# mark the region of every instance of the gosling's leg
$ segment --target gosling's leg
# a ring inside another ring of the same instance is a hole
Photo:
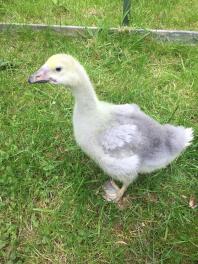
[[[124,183],[119,191],[118,191],[116,199],[116,202],[118,202],[123,196],[128,187],[129,184],[126,184]]]
[[[117,202],[121,199],[129,184],[123,184],[122,188],[121,189],[117,186],[113,180],[109,180],[111,181],[106,182],[103,187],[104,192],[105,192],[103,196],[105,200],[110,201]]]

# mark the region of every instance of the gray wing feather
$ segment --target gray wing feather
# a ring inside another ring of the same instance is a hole
[[[124,124],[122,125],[118,125],[114,127],[108,129],[103,132],[100,138],[100,142],[105,153],[112,157],[120,158],[128,157],[132,155],[134,155],[133,148],[133,143],[135,140],[137,144],[138,138],[139,138],[137,130],[137,126],[132,124]]]
[[[135,125],[131,125],[127,124],[125,125],[121,125],[111,128],[107,129],[102,135],[101,139],[101,143],[104,149],[108,151],[109,150],[114,150],[117,148],[121,148],[125,145],[130,143],[134,138],[136,130],[136,126]]]

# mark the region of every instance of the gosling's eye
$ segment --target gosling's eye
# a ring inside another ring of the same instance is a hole
[[[55,71],[56,70],[58,72],[59,72],[63,69],[60,67],[56,67]]]

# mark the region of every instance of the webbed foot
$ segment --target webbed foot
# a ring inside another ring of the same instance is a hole
[[[115,183],[114,181],[110,180],[111,181],[107,181],[103,186],[104,194],[103,193],[103,198],[107,201],[113,201],[115,202],[119,191],[120,189]]]
[[[114,202],[118,202],[122,197],[128,186],[129,185],[123,184],[123,185],[121,189],[117,186],[113,180],[109,180],[111,181],[107,181],[103,186],[104,194],[103,196],[105,200]]]

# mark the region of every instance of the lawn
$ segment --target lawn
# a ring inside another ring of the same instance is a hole
[[[126,194],[128,201],[126,208],[120,208],[115,204],[105,202],[101,195],[101,186],[108,178],[77,146],[73,137],[71,121],[73,102],[70,92],[64,88],[50,85],[28,85],[27,80],[29,75],[37,69],[52,54],[62,52],[70,53],[80,60],[85,67],[93,82],[100,99],[118,103],[133,102],[139,104],[144,111],[162,123],[169,122],[194,128],[196,134],[198,130],[198,46],[189,46],[156,42],[148,37],[121,35],[108,35],[103,33],[85,38],[70,38],[47,31],[34,33],[27,30],[21,30],[17,32],[6,31],[0,33],[0,105],[1,109],[0,114],[0,186],[1,190],[0,205],[1,212],[0,223],[0,263],[13,264],[61,263],[74,264],[114,263],[139,264],[198,264],[198,225],[197,208],[193,209],[188,206],[189,199],[198,195],[197,181],[198,171],[197,163],[198,157],[198,142],[196,137],[192,146],[167,168],[139,178],[128,190]]]
[[[122,6],[123,0],[115,0],[111,1],[105,0],[80,0],[76,1],[72,0],[39,0],[35,1],[15,0],[13,5],[13,0],[1,0],[0,12],[1,22],[40,23],[55,24],[78,25],[109,27],[112,26],[120,26],[122,19]],[[174,29],[198,30],[198,20],[197,16],[198,4],[198,0],[162,0],[158,1],[154,0],[135,0],[137,1],[132,0],[132,17],[130,25],[136,28],[151,28]]]

